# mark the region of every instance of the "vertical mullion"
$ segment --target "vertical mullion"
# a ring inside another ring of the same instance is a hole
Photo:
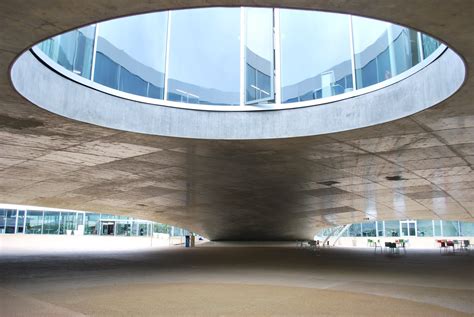
[[[282,101],[281,92],[281,39],[280,16],[280,9],[275,7],[274,12],[274,53],[275,51],[274,58],[274,80],[275,100],[275,104],[279,105]]]
[[[16,214],[15,223],[14,234],[18,233],[18,223],[19,211],[20,210],[16,209]]]
[[[93,47],[91,69],[91,76],[90,80],[93,81],[94,81],[95,75],[95,69],[97,50],[97,42],[98,36],[99,24],[98,22],[95,26],[94,40]]]
[[[164,85],[164,91],[163,100],[168,100],[168,93],[169,67],[169,63],[170,43],[171,23],[171,13],[169,10],[167,13],[167,29],[165,53],[165,64]]]
[[[349,28],[350,42],[351,60],[352,76],[353,86],[353,90],[357,90],[356,75],[355,56],[354,40],[353,29],[353,24],[352,15],[349,15]]]
[[[246,81],[245,72],[245,53],[246,27],[245,19],[246,17],[245,12],[245,8],[241,6],[240,11],[240,106],[244,106],[245,104],[245,97],[246,93],[245,86]]]
[[[422,43],[422,39],[421,32],[417,32],[418,43],[418,47],[420,59],[420,63],[425,57],[423,51]]]

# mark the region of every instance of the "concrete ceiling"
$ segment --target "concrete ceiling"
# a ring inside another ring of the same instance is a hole
[[[474,101],[472,67],[474,52],[472,15],[474,2],[470,0],[394,1],[306,1],[302,0],[282,1],[148,1],[115,0],[73,1],[68,0],[32,1],[3,0],[0,7],[0,202],[116,213],[173,224],[190,229],[214,239],[265,239],[280,240],[312,237],[318,227],[364,221],[366,217],[380,219],[452,219],[474,221]],[[63,118],[45,111],[26,101],[12,89],[9,77],[9,66],[20,53],[35,43],[65,30],[112,17],[176,6],[229,5],[253,5],[259,5],[304,7],[352,13],[397,22],[439,37],[463,56],[468,68],[468,77],[462,89],[452,97],[438,106],[403,119],[373,127],[322,136],[262,141],[215,141],[182,139],[135,134],[103,128]],[[388,180],[395,176],[402,180]]]

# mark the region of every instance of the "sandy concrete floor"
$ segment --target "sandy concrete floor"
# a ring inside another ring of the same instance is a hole
[[[85,314],[97,316],[186,315],[208,316],[225,315],[253,316],[284,315],[328,315],[441,316],[474,315],[474,275],[473,256],[464,254],[445,256],[436,251],[408,250],[407,255],[399,256],[374,255],[370,249],[327,249],[318,253],[288,245],[272,245],[210,244],[191,249],[175,248],[135,252],[71,253],[10,253],[0,256],[0,310],[7,316],[72,316]]]

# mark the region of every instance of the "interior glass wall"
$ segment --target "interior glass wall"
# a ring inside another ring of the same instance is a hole
[[[39,44],[39,48],[54,61],[63,67],[85,78],[90,79],[91,77],[92,58],[95,33],[95,25],[91,25],[53,37]]]
[[[398,25],[376,20],[353,16],[352,20],[356,75],[357,88],[367,87],[391,78],[407,70],[421,61],[417,32]]]
[[[164,99],[164,80],[168,17],[168,12],[158,12],[136,16],[132,16],[125,19],[115,20],[100,23],[97,29],[97,42],[94,81],[115,89],[136,95],[159,99]]]
[[[274,18],[273,14],[274,10],[267,8],[245,8],[245,22],[246,26],[245,43],[245,87],[246,95],[245,99],[246,103],[254,103],[263,101],[274,100],[273,78],[274,62],[273,36]]]
[[[331,13],[300,10],[294,10],[280,9],[281,71],[282,103],[295,102],[323,98],[348,92],[353,90],[350,32],[350,16],[346,15]]]
[[[207,9],[179,10],[170,12],[170,30],[168,80],[168,100],[187,103],[200,104],[207,104],[238,105],[240,101],[239,93],[240,87],[240,8],[210,8]]]

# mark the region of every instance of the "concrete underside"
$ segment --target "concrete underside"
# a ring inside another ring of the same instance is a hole
[[[114,252],[45,253],[46,247],[33,253],[10,253],[0,257],[0,294],[1,312],[6,316],[40,315],[49,316],[77,316],[82,314],[108,316],[155,316],[159,315],[176,316],[190,315],[197,316],[236,315],[241,316],[294,315],[355,316],[472,316],[474,309],[472,299],[474,295],[472,268],[472,257],[463,253],[452,255],[442,255],[435,249],[430,251],[410,250],[403,256],[374,255],[372,249],[325,249],[317,253],[290,245],[266,244],[210,244],[191,249],[178,248],[120,253]]]
[[[473,220],[474,212],[474,106],[473,77],[470,71],[474,56],[472,12],[474,2],[469,0],[449,1],[306,1],[302,0],[282,1],[181,1],[139,2],[127,0],[109,1],[20,1],[7,0],[0,3],[0,202],[117,213],[182,226],[213,239],[266,239],[279,240],[312,237],[319,227],[363,221],[367,217],[374,219],[392,219],[411,218]],[[102,128],[53,115],[22,99],[11,87],[8,70],[15,57],[35,43],[65,30],[112,17],[172,7],[214,5],[256,5],[304,7],[357,14],[400,23],[440,38],[465,58],[468,73],[465,84],[457,94],[436,107],[396,121],[368,128],[321,136],[274,140],[232,141],[206,141],[143,135]],[[401,176],[401,181],[391,181],[386,178]]]

